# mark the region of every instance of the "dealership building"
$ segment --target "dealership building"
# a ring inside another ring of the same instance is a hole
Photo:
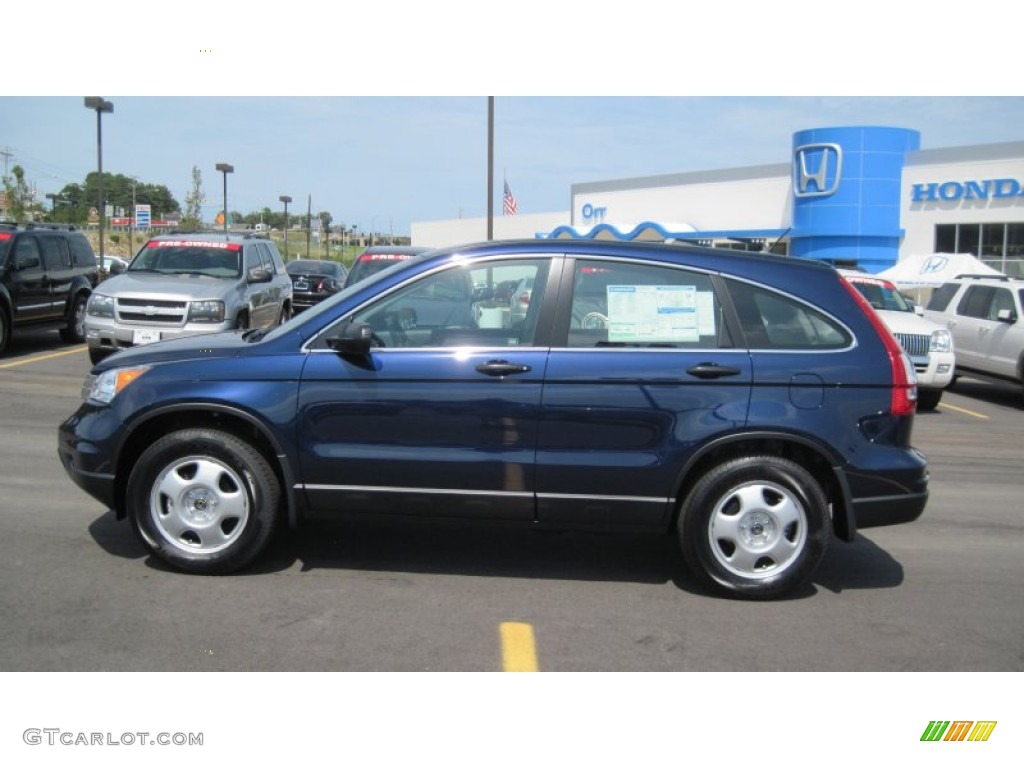
[[[790,148],[780,148],[784,163],[572,184],[571,211],[494,217],[494,239],[534,237],[688,242],[752,250],[763,249],[878,272],[893,266],[903,256],[936,253],[971,253],[1006,274],[1024,276],[1024,141],[1018,142],[921,150],[919,132],[900,127],[858,127],[813,128],[794,133]],[[413,223],[411,234],[415,245],[441,246],[486,239],[486,218]]]

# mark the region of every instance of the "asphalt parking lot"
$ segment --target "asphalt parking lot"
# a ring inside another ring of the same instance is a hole
[[[910,525],[864,530],[853,544],[834,543],[810,587],[789,599],[762,604],[711,598],[686,571],[672,537],[537,532],[461,524],[321,521],[280,537],[254,568],[230,577],[199,577],[173,573],[148,555],[127,526],[70,483],[56,457],[56,428],[78,405],[81,382],[90,367],[84,346],[63,345],[55,332],[20,335],[0,362],[0,661],[0,671],[264,671],[486,671],[532,667],[547,671],[1019,671],[1024,669],[1024,561],[1021,551],[1024,452],[1020,440],[1024,411],[1018,391],[962,379],[935,412],[918,414],[913,442],[929,456],[932,479],[930,504],[920,520]]]

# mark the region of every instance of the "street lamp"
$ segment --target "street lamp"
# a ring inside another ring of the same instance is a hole
[[[102,113],[113,113],[113,103],[100,97],[84,97],[84,106],[88,109],[95,110],[97,117],[97,146],[99,215],[99,264],[104,265],[104,234],[105,212],[104,189],[102,162],[102,142],[101,119]]]
[[[288,204],[292,202],[292,198],[287,195],[282,195],[278,198],[284,205],[284,242],[285,260],[289,259],[288,258]]]
[[[225,234],[227,233],[228,223],[227,187],[227,174],[233,173],[234,169],[232,165],[225,163],[217,163],[215,167],[217,171],[223,172],[223,183],[224,219],[223,226]]]

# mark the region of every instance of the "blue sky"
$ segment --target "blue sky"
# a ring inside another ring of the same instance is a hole
[[[282,193],[294,198],[289,210],[330,210],[336,222],[406,235],[411,221],[486,216],[487,94],[495,94],[495,207],[500,215],[501,179],[506,176],[523,214],[568,210],[571,183],[785,162],[793,133],[806,127],[888,125],[920,130],[923,149],[1024,140],[1024,93],[1011,63],[971,55],[963,41],[983,33],[986,52],[1015,44],[1010,24],[994,25],[984,9],[992,0],[977,0],[974,13],[947,23],[932,15],[925,35],[917,12],[877,0],[863,0],[838,23],[810,0],[785,0],[737,9],[677,9],[642,0],[612,14],[599,4],[520,2],[489,18],[478,4],[447,0],[421,5],[380,0],[372,9],[349,8],[333,16],[302,0],[288,4],[289,13],[245,15],[185,0],[170,14],[111,0],[102,29],[104,56],[92,56],[91,11],[78,4],[61,10],[63,20],[44,61],[28,36],[4,42],[7,60],[32,60],[31,76],[8,74],[0,85],[0,145],[44,195],[85,177],[96,165],[95,114],[82,106],[82,95],[102,95],[116,105],[103,121],[104,170],[167,186],[184,203],[194,164],[202,171],[210,218],[220,207],[222,180],[214,165],[226,161],[236,168],[228,180],[229,207],[235,210],[279,209]]]
[[[292,196],[291,212],[304,211],[310,194],[314,211],[330,210],[335,221],[407,235],[411,221],[486,216],[487,97],[128,97],[107,93],[115,112],[103,116],[104,170],[167,186],[181,203],[189,189],[193,164],[202,171],[210,218],[220,207],[223,180],[214,165],[228,161],[236,170],[228,179],[229,207],[243,212],[280,207],[279,195]],[[500,213],[500,183],[505,174],[523,214],[568,210],[571,183],[576,182],[785,162],[793,131],[835,125],[881,124],[920,129],[923,148],[1024,140],[1024,98],[886,97],[495,97],[495,198]],[[84,108],[81,97],[28,97],[0,97],[0,143],[44,195],[81,180],[96,167],[95,113]]]

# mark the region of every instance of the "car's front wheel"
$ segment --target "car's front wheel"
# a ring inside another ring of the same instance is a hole
[[[918,410],[933,410],[939,405],[943,393],[943,389],[925,389],[919,388],[917,404]]]
[[[760,455],[732,459],[715,466],[700,479],[685,498],[680,513],[678,528],[683,554],[691,570],[710,587],[728,596],[761,599],[778,596],[806,581],[823,558],[830,535],[828,503],[821,486],[807,470],[790,460],[774,456]]]
[[[151,445],[140,457],[130,475],[127,490],[128,512],[137,533],[154,554],[181,570],[206,574],[227,573],[244,567],[264,549],[276,527],[281,493],[279,481],[268,461],[252,446],[232,434],[212,429],[187,429],[168,434]]]

